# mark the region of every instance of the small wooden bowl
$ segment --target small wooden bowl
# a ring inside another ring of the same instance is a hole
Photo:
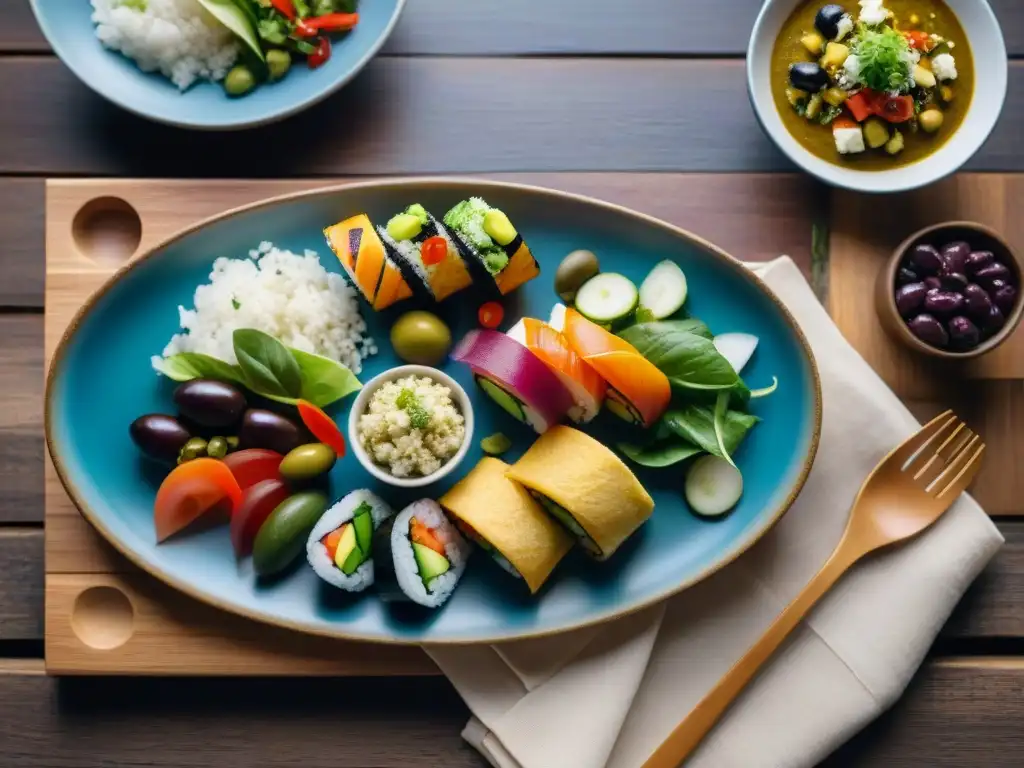
[[[927,227],[912,234],[896,248],[885,268],[879,272],[875,288],[876,311],[883,326],[889,335],[919,353],[936,358],[948,360],[959,360],[975,358],[995,349],[1014,333],[1024,313],[1024,292],[1022,282],[1023,267],[1019,256],[1000,234],[981,224],[965,221],[954,221]],[[926,343],[912,333],[897,309],[895,300],[896,276],[899,267],[912,248],[921,243],[931,244],[941,250],[943,245],[957,240],[963,240],[970,243],[972,250],[988,250],[1011,271],[1018,294],[1014,308],[1007,314],[1005,324],[998,332],[973,349],[965,351],[955,351],[938,348]]]

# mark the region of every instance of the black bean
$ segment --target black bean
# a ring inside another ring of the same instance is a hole
[[[971,252],[969,244],[963,241],[958,241],[948,244],[942,248],[941,254],[948,270],[952,272],[963,272],[967,259]]]
[[[990,251],[976,251],[969,254],[965,262],[964,271],[969,275],[973,275],[976,271],[994,260],[994,254]]]
[[[909,317],[917,313],[921,308],[928,290],[924,283],[919,282],[904,285],[897,289],[895,296],[895,301],[897,309],[902,316]]]
[[[898,271],[896,280],[897,286],[921,281],[916,272],[906,267],[901,267]]]
[[[1011,276],[1009,269],[1004,265],[998,262],[993,262],[982,267],[975,272],[974,277],[974,281],[984,286],[991,285],[991,281],[995,279],[1010,280]]]
[[[977,284],[971,283],[966,286],[963,292],[965,299],[967,310],[976,317],[981,318],[987,317],[992,305],[992,301],[987,291]]]
[[[932,290],[928,291],[924,299],[923,306],[926,312],[938,315],[952,315],[958,313],[964,305],[965,301],[963,295],[949,291]]]
[[[968,350],[977,346],[980,340],[980,332],[977,326],[969,319],[963,316],[956,316],[949,321],[948,325],[948,329],[951,347],[958,350]]]
[[[938,274],[942,267],[944,262],[940,254],[932,245],[921,244],[914,247],[910,255],[910,259],[915,269],[919,274],[930,275],[934,275]]]
[[[941,322],[931,315],[921,314],[909,321],[908,327],[913,334],[926,343],[941,348],[945,348],[949,341],[948,332]]]
[[[1013,309],[1016,303],[1017,297],[1017,289],[1010,285],[1006,285],[997,289],[992,295],[992,300],[1004,314],[1009,314]]]

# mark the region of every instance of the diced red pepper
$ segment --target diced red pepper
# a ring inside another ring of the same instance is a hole
[[[324,411],[308,401],[298,400],[297,405],[300,418],[316,439],[332,448],[339,458],[344,457],[346,450],[346,444],[343,436],[337,425]]]
[[[433,236],[424,241],[421,247],[421,259],[426,266],[432,266],[440,263],[446,258],[448,250],[448,244],[444,237],[438,236]]]
[[[874,105],[873,113],[891,123],[902,123],[911,119],[914,115],[914,105],[913,98],[908,95],[901,96],[882,96]]]
[[[331,58],[331,45],[330,40],[326,37],[321,37],[318,42],[316,51],[308,56],[308,65],[311,69],[315,69],[326,63]]]
[[[917,30],[912,31],[904,31],[903,34],[907,39],[912,48],[925,52],[929,51],[933,46],[933,42],[931,37],[928,33]]]
[[[832,121],[833,132],[838,129],[859,128],[858,123],[850,119],[841,116]]]
[[[331,13],[312,18],[306,20],[307,25],[318,31],[329,32],[337,32],[348,31],[352,29],[358,24],[359,18],[359,13]]]
[[[874,92],[869,89],[864,89],[847,98],[845,105],[857,122],[862,122],[868,118],[872,113],[872,105]]]
[[[479,309],[478,314],[478,318],[481,326],[488,329],[493,329],[498,327],[502,321],[504,314],[504,310],[501,304],[492,301],[484,303]]]
[[[273,8],[290,20],[295,20],[297,16],[297,13],[292,0],[271,0],[271,4]]]
[[[318,33],[317,29],[311,24],[309,19],[300,19],[295,20],[295,30],[298,35],[304,37],[316,37]]]

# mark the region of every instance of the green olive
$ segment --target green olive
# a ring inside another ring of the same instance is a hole
[[[337,457],[333,449],[323,443],[312,443],[297,447],[287,454],[282,460],[279,467],[280,474],[285,478],[292,481],[306,481],[327,473],[334,466]]]
[[[578,289],[588,280],[599,273],[599,263],[596,255],[588,250],[576,250],[567,255],[558,266],[555,276],[555,290],[563,301],[569,302],[573,300]]]
[[[237,65],[228,72],[224,80],[224,88],[228,95],[233,96],[241,96],[246,94],[254,88],[256,84],[256,80],[254,75],[250,69],[243,65]]]
[[[506,452],[511,448],[512,444],[511,440],[505,435],[499,432],[486,437],[481,440],[481,448],[484,453],[493,456],[497,456]]]
[[[205,456],[207,453],[207,441],[200,437],[194,437],[189,439],[181,449],[178,459],[179,464],[198,458]]]
[[[226,438],[229,451],[234,451],[238,449],[240,444],[240,439],[236,436],[230,436]]]
[[[940,129],[944,120],[943,114],[939,109],[931,108],[924,111],[917,117],[921,128],[928,133],[935,133]]]
[[[222,437],[214,437],[209,440],[206,449],[207,456],[211,458],[222,459],[228,454],[228,442],[226,438]]]
[[[287,50],[280,49],[272,49],[266,53],[266,63],[268,68],[269,78],[273,81],[279,80],[285,76],[289,70],[291,65],[291,57]]]
[[[427,365],[435,365],[444,359],[452,343],[451,333],[447,325],[437,316],[427,312],[418,310],[409,312],[401,316],[392,327],[390,334],[391,344],[397,356],[408,363]]]
[[[282,571],[298,558],[304,549],[307,537],[327,507],[328,499],[323,493],[312,491],[295,493],[279,504],[260,527],[253,545],[253,566],[259,576],[269,576]]]

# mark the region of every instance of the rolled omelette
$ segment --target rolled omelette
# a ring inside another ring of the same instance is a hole
[[[559,424],[546,431],[507,472],[507,477],[525,486],[551,515],[569,530],[589,554],[600,560],[609,558],[653,513],[654,501],[629,469],[612,451],[596,440],[581,431]]]
[[[541,588],[557,565],[572,547],[573,539],[545,513],[527,490],[507,477],[508,465],[496,458],[484,457],[475,468],[445,494],[438,502],[454,520],[459,529],[493,557],[503,568],[526,582],[532,594]]]

